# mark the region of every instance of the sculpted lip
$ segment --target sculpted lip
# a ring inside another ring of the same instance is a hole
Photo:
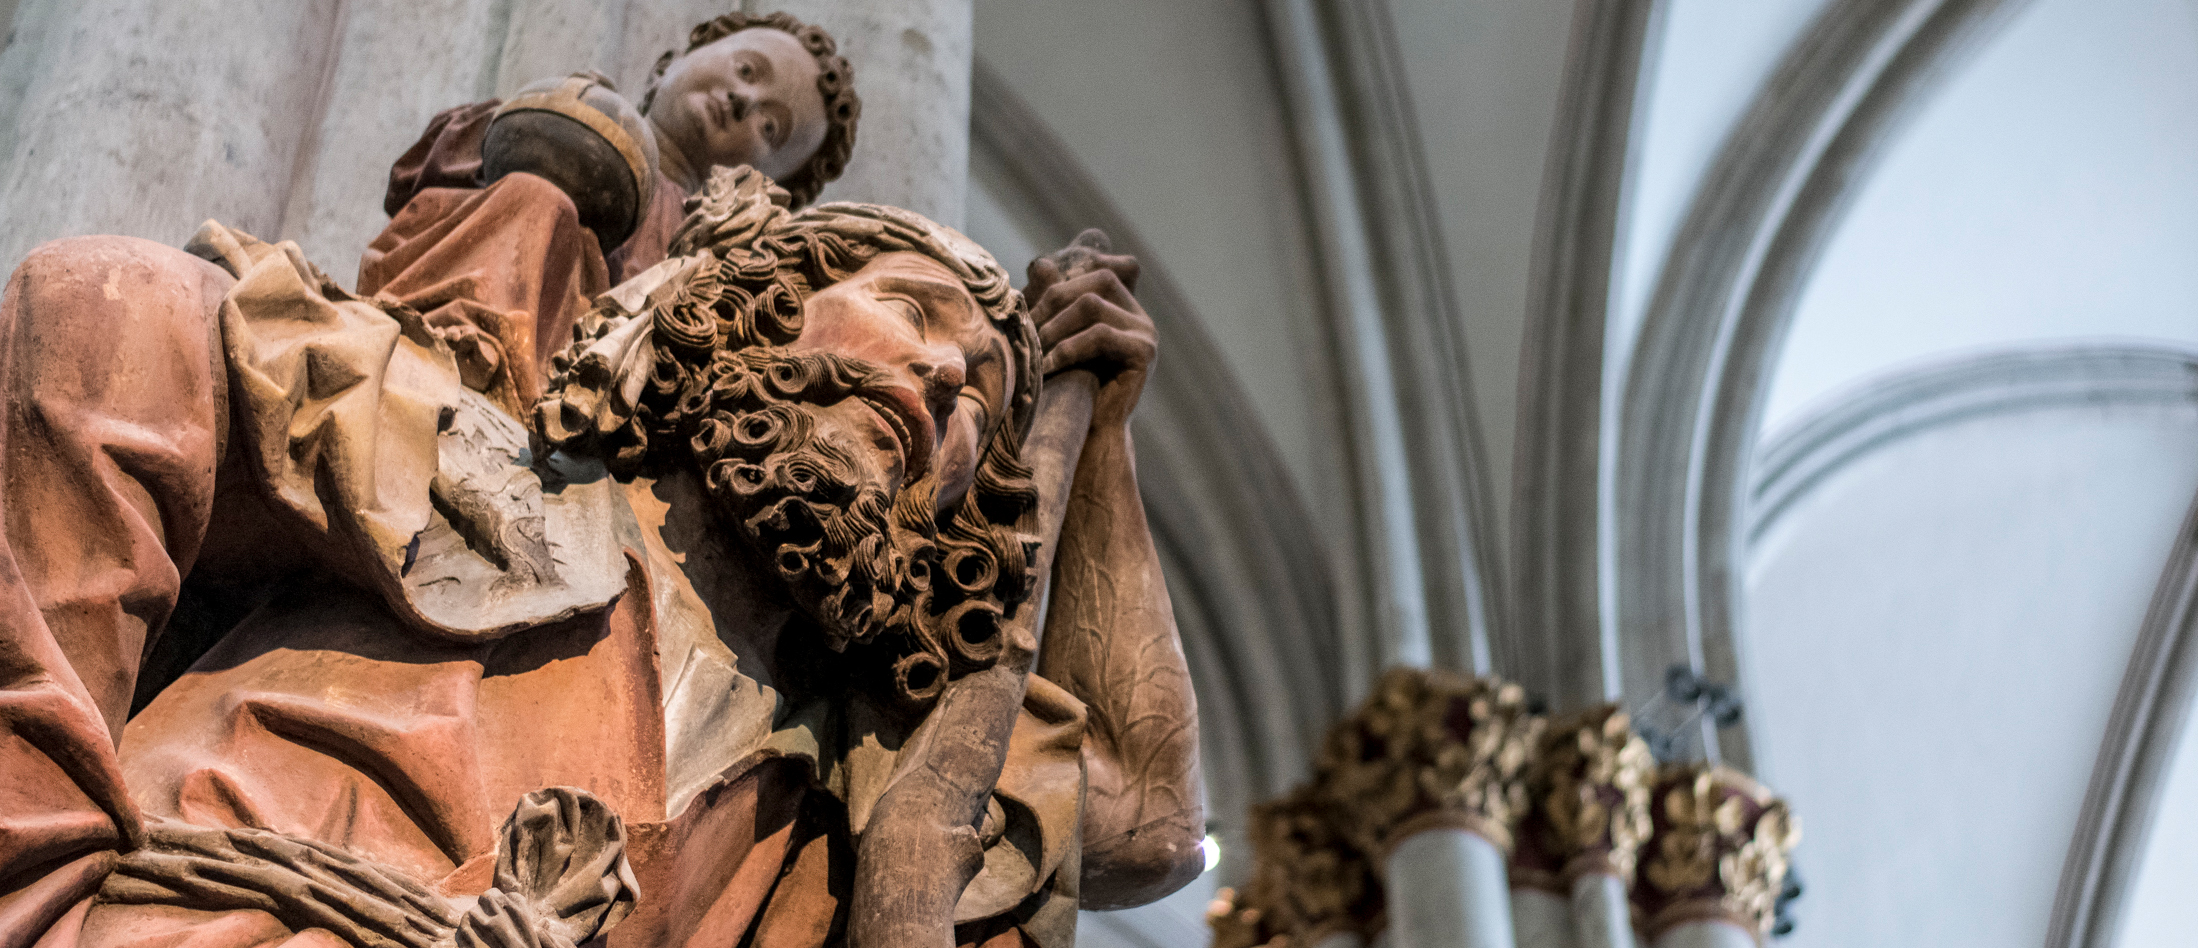
[[[901,444],[905,471],[903,480],[912,483],[927,474],[935,439],[934,425],[930,416],[923,408],[913,393],[894,387],[882,387],[858,392],[856,397],[873,410],[893,433]]]

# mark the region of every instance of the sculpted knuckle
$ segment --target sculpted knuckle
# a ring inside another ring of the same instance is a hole
[[[1078,298],[1076,302],[1077,317],[1086,324],[1097,324],[1103,322],[1111,304],[1101,296],[1088,292]]]
[[[1041,305],[1051,311],[1061,310],[1073,302],[1079,295],[1065,283],[1054,283],[1045,289],[1041,298]]]

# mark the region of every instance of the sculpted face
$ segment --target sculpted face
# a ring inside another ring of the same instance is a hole
[[[999,648],[1000,584],[1018,595],[1024,584],[1018,538],[999,533],[972,502],[986,445],[1008,406],[1013,384],[1011,348],[960,278],[926,255],[900,252],[880,254],[853,274],[803,300],[801,330],[789,344],[728,350],[708,368],[708,403],[688,443],[729,526],[746,537],[835,647],[871,640],[892,627],[913,650],[895,665],[896,685],[910,699],[923,700],[943,681],[951,649],[978,663]]]
[[[675,59],[660,79],[647,117],[657,127],[660,142],[679,153],[667,166],[668,173],[683,165],[695,179],[680,182],[692,190],[712,167],[749,165],[773,179],[785,179],[800,169],[819,149],[829,129],[824,99],[818,88],[820,65],[793,35],[774,28],[751,28],[738,31]]]
[[[852,398],[818,409],[820,422],[863,449],[860,456],[893,491],[928,477],[936,478],[938,511],[949,510],[966,495],[976,471],[983,441],[1002,416],[1016,380],[1007,342],[959,278],[928,256],[911,252],[881,254],[854,275],[810,296],[804,307],[803,329],[790,350],[822,352],[866,362],[883,371],[882,382]]]

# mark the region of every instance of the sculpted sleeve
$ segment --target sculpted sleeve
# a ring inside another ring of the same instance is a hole
[[[651,203],[634,235],[607,257],[592,232],[583,226],[574,201],[548,180],[517,172],[484,189],[478,185],[482,142],[498,102],[494,100],[449,110],[437,116],[421,139],[393,166],[384,206],[392,218],[361,258],[355,289],[362,296],[387,295],[417,310],[437,329],[468,327],[494,340],[498,366],[483,391],[520,418],[541,392],[551,356],[572,342],[571,331],[596,296],[664,259],[666,246],[683,217],[684,191],[660,176]]]
[[[238,279],[220,305],[221,336],[232,392],[237,465],[327,568],[378,594],[396,617],[417,632],[450,641],[479,642],[600,609],[625,589],[623,562],[603,511],[613,492],[607,479],[580,474],[561,490],[544,491],[542,476],[525,461],[526,433],[512,417],[461,386],[450,353],[416,311],[389,301],[361,300],[345,292],[308,263],[291,241],[272,245],[209,221],[189,249],[223,263]],[[479,596],[476,588],[495,588],[500,595]]]
[[[56,242],[37,249],[13,275],[0,302],[0,382],[6,397],[0,449],[0,733],[0,948],[26,946],[80,921],[117,854],[143,840],[140,818],[124,787],[115,751],[141,661],[170,613],[207,529],[224,430],[223,382],[210,314],[229,282],[217,268],[167,247],[131,238],[97,237]]]
[[[491,99],[446,110],[434,117],[418,141],[401,156],[391,169],[389,185],[383,205],[385,213],[395,218],[421,190],[431,188],[475,188],[482,161],[481,148],[488,124],[501,100]]]

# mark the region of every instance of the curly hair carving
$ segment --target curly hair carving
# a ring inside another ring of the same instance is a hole
[[[1039,497],[1020,450],[1034,415],[1039,383],[1038,341],[1024,303],[997,262],[962,236],[904,209],[837,202],[789,214],[786,193],[751,168],[719,169],[687,206],[689,213],[653,286],[607,294],[566,351],[554,357],[550,393],[537,405],[534,426],[543,448],[598,458],[618,477],[655,476],[682,469],[699,472],[718,511],[787,587],[831,650],[848,652],[857,669],[885,673],[889,692],[909,711],[928,709],[951,679],[997,664],[1005,651],[1005,628],[1036,587],[1030,566],[1039,542],[1028,530]],[[1017,381],[1001,416],[982,437],[977,471],[967,497],[940,522],[931,478],[905,485],[894,495],[860,477],[855,459],[820,434],[804,406],[830,405],[883,382],[879,368],[854,358],[785,348],[801,335],[804,300],[889,252],[921,252],[953,272],[1007,341]]]
[[[777,29],[794,37],[815,57],[820,69],[818,84],[828,122],[827,133],[814,155],[794,174],[777,183],[791,195],[791,206],[798,209],[814,201],[823,186],[843,174],[851,155],[863,103],[854,88],[854,70],[846,58],[838,53],[837,41],[822,27],[805,23],[784,12],[754,14],[735,11],[701,23],[690,31],[688,44],[684,51],[667,51],[657,60],[640,103],[644,115],[651,107],[660,79],[677,58],[732,34],[752,28]]]

